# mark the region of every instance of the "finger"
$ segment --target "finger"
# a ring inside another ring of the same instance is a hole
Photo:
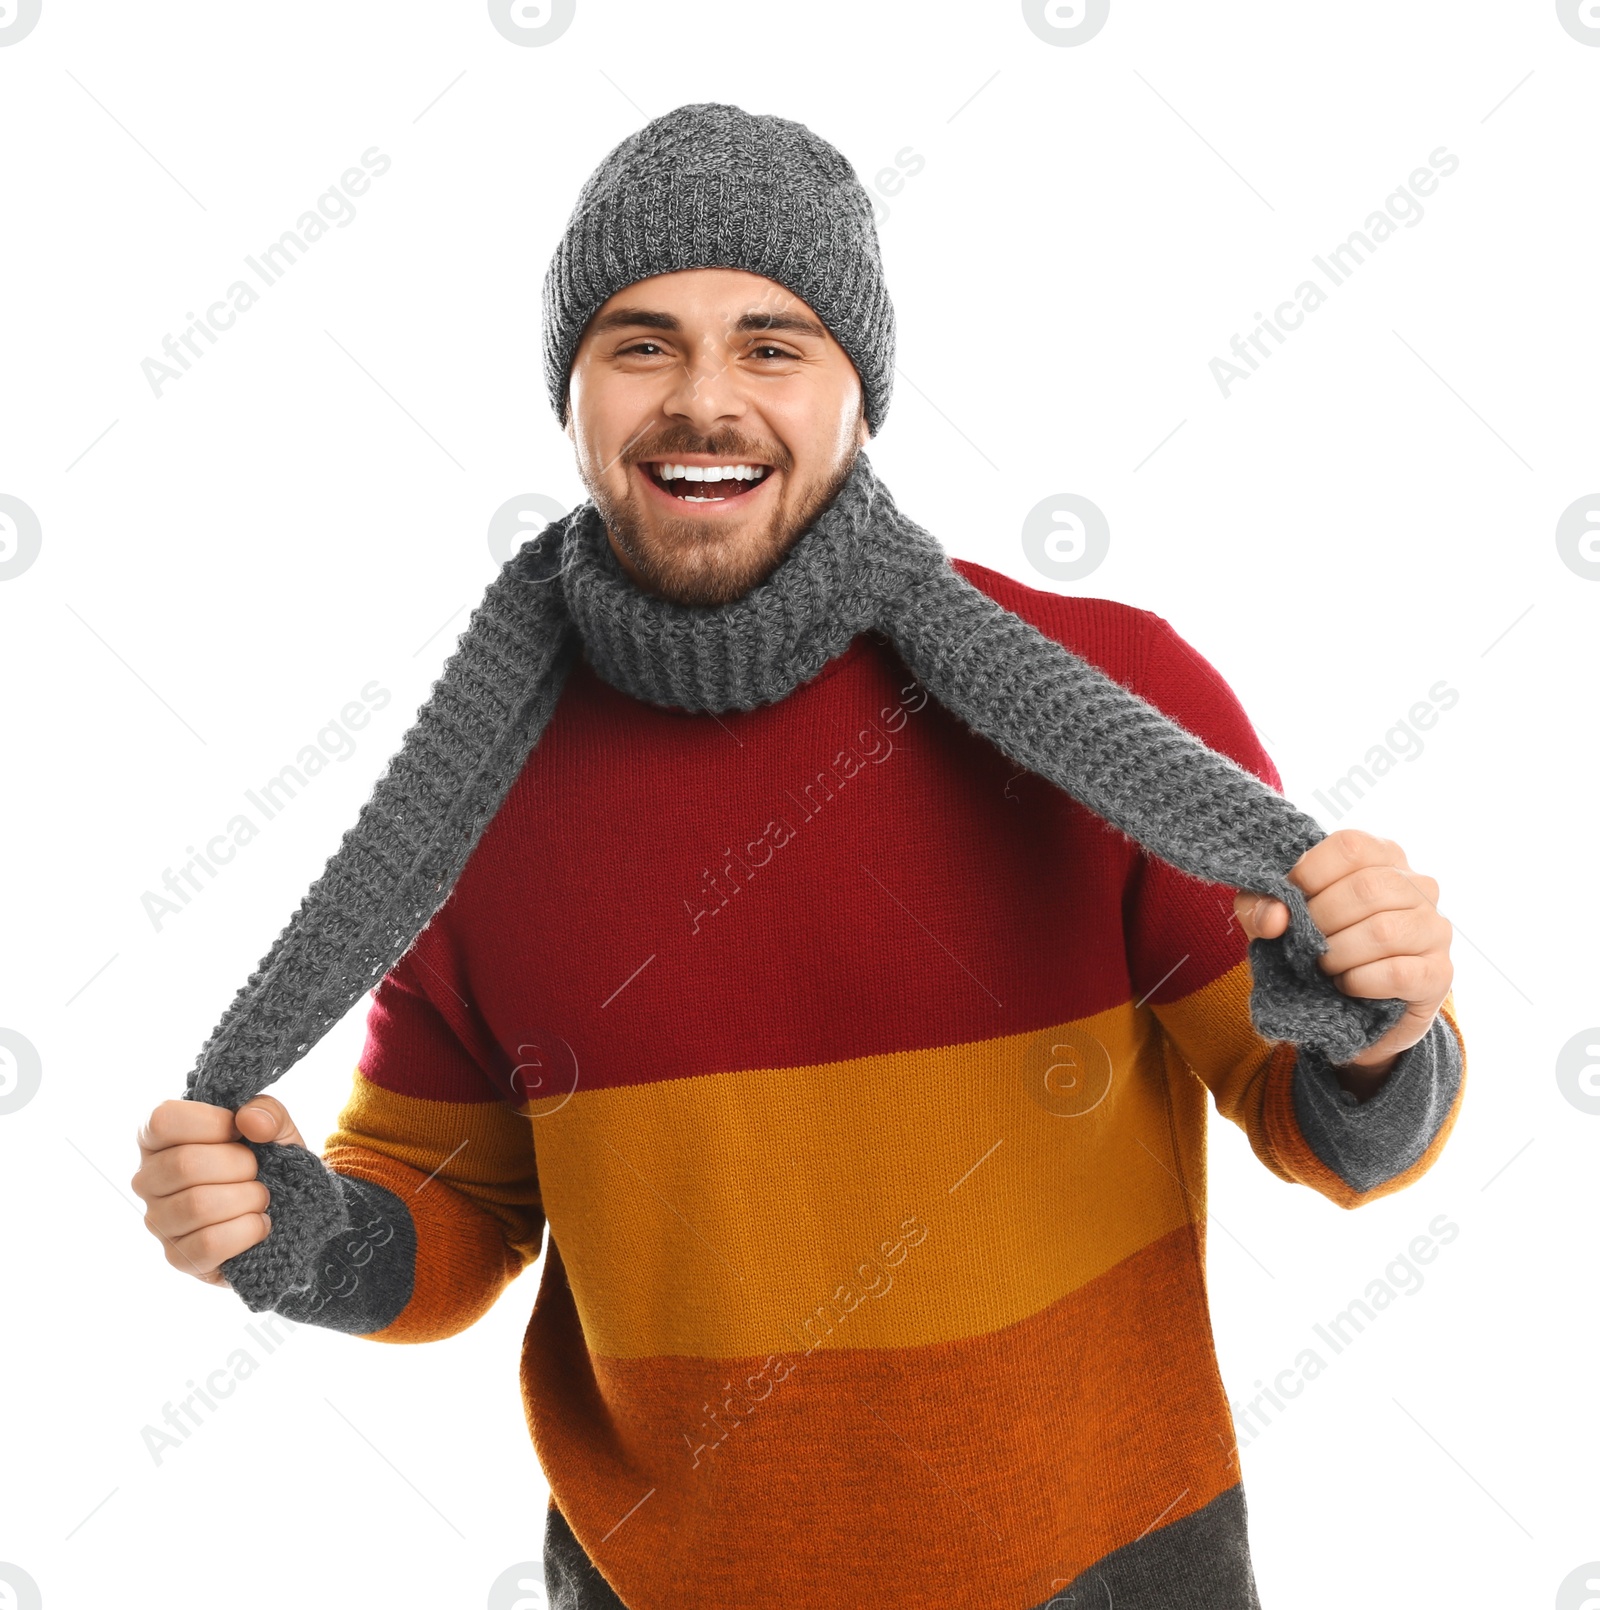
[[[157,1199],[146,1214],[146,1224],[162,1239],[176,1239],[208,1225],[224,1223],[249,1213],[264,1213],[270,1202],[269,1189],[257,1179],[241,1183],[200,1185]]]
[[[153,1154],[133,1178],[132,1184],[136,1194],[146,1201],[167,1196],[196,1185],[234,1183],[256,1179],[257,1170],[255,1156],[241,1143],[175,1146]]]
[[[179,1144],[224,1142],[238,1139],[231,1109],[193,1101],[172,1099],[158,1105],[139,1132],[138,1139],[142,1155]]]
[[[1322,960],[1327,970],[1342,973],[1387,962],[1392,959],[1411,962],[1425,958],[1433,967],[1443,966],[1448,955],[1450,926],[1431,906],[1419,906],[1406,911],[1383,910],[1351,925],[1329,937],[1328,949]]]
[[[1344,994],[1375,999],[1403,999],[1414,1008],[1424,1002],[1436,1002],[1443,997],[1438,970],[1434,958],[1409,955],[1394,955],[1348,969],[1338,977],[1337,984]]]
[[[240,1133],[253,1142],[260,1144],[282,1142],[303,1145],[303,1141],[296,1126],[280,1101],[270,1096],[258,1096],[239,1109],[234,1118]]]
[[[1275,938],[1286,932],[1290,925],[1290,912],[1286,904],[1274,898],[1262,897],[1255,908],[1253,915],[1259,938]]]
[[[1308,900],[1308,910],[1321,931],[1331,939],[1342,931],[1387,915],[1396,932],[1411,933],[1410,923],[1426,918],[1440,924],[1444,920],[1410,872],[1391,866],[1366,866],[1350,873]]]
[[[1289,925],[1288,908],[1280,901],[1272,897],[1256,894],[1250,891],[1239,891],[1235,897],[1235,910],[1244,931],[1249,938],[1275,938],[1282,934]]]
[[[1402,874],[1419,892],[1424,900],[1431,905],[1437,906],[1439,887],[1437,880],[1407,868],[1399,868]]]
[[[270,1229],[270,1222],[265,1214],[253,1212],[220,1224],[213,1224],[167,1242],[167,1258],[174,1267],[202,1276],[219,1268],[222,1263],[264,1240]]]
[[[220,1269],[204,1270],[197,1268],[179,1251],[171,1240],[165,1237],[160,1237],[166,1258],[170,1265],[206,1283],[226,1287],[227,1282]]]
[[[1361,868],[1406,866],[1405,854],[1395,842],[1355,829],[1339,829],[1329,834],[1301,856],[1286,875],[1309,896],[1315,895]]]

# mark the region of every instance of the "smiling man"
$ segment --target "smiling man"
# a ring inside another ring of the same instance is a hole
[[[185,1099],[151,1114],[134,1183],[173,1265],[287,1316],[382,1342],[426,1342],[464,1330],[544,1251],[520,1377],[530,1433],[550,1486],[543,1568],[557,1610],[742,1610],[803,1604],[926,1610],[1249,1610],[1257,1605],[1239,1463],[1212,1342],[1204,1266],[1207,1107],[1240,1126],[1266,1169],[1347,1209],[1403,1189],[1433,1165],[1456,1119],[1466,1074],[1438,887],[1393,842],[1303,818],[1222,677],[1158,615],[1103,599],[1052,596],[958,559],[900,512],[862,450],[886,417],[895,331],[867,198],[843,156],[798,123],[696,104],[659,118],[611,152],[586,185],[545,280],[545,379],[590,497],[508,562],[363,816],[203,1051]],[[377,981],[350,1101],[319,1161],[265,1087]]]
[[[805,304],[769,279],[740,270],[706,269],[650,277],[609,298],[590,322],[574,361],[569,390],[567,434],[574,440],[581,477],[603,519],[619,561],[635,583],[680,604],[716,606],[741,597],[772,571],[789,547],[836,497],[867,434],[858,376],[846,352]]]

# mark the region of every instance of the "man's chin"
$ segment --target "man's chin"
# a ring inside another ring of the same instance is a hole
[[[673,602],[687,606],[715,607],[744,596],[774,571],[783,555],[767,543],[754,558],[732,533],[720,538],[710,538],[698,531],[682,545],[652,539],[629,545],[630,557],[652,591]]]
[[[693,518],[677,519],[643,507],[632,495],[621,503],[592,494],[614,546],[636,574],[635,581],[661,597],[685,606],[716,607],[744,596],[773,573],[788,553],[837,495],[850,471],[846,462],[823,487],[815,488],[789,520],[778,510],[761,519],[720,517],[713,523]]]
[[[637,581],[649,591],[678,604],[711,608],[745,595],[775,569],[786,549],[770,522],[763,522],[765,529],[747,529],[752,522],[719,520],[715,529],[695,519],[676,520],[645,513],[632,501],[620,507],[599,505],[614,548],[620,548]]]

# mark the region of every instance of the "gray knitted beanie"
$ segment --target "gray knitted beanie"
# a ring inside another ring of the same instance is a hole
[[[806,301],[849,356],[860,378],[868,430],[875,436],[888,409],[893,379],[895,321],[883,274],[871,202],[850,164],[834,147],[798,122],[714,102],[678,106],[619,143],[587,179],[542,285],[544,365],[551,403],[565,426],[568,373],[586,324],[609,297],[639,280],[681,270],[712,267],[739,268],[773,280]]]
[[[1263,1037],[1294,1042],[1309,1067],[1343,1063],[1374,1043],[1405,1014],[1405,1001],[1347,995],[1318,964],[1328,947],[1288,870],[1325,832],[1286,798],[1124,686],[990,599],[957,571],[935,537],[904,515],[862,451],[834,500],[791,546],[773,572],[741,598],[713,607],[684,606],[639,590],[619,566],[597,507],[588,500],[549,525],[505,563],[359,817],[203,1047],[186,1085],[188,1098],[238,1109],[289,1070],[397,961],[441,906],[541,737],[580,655],[603,680],[642,701],[692,712],[748,710],[783,700],[868,631],[880,632],[944,708],[1018,764],[1049,780],[1149,853],[1193,877],[1266,894],[1288,905],[1291,925],[1279,939],[1249,941],[1251,1021]],[[721,106],[688,106],[657,121],[612,152],[590,184],[546,279],[546,363],[558,414],[568,365],[587,317],[610,295],[638,278],[697,264],[747,267],[792,288],[825,320],[859,369],[869,420],[882,421],[892,367],[893,323],[865,195],[840,156],[798,125]],[[222,1266],[230,1285],[256,1311],[310,1290],[324,1266],[340,1265],[364,1188],[301,1146],[249,1143],[270,1196],[271,1233]]]

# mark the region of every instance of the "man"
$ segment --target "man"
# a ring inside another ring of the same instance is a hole
[[[843,157],[799,124],[698,104],[660,118],[612,152],[587,187],[546,280],[546,374],[598,518],[572,517],[558,574],[526,572],[526,588],[562,588],[585,645],[549,721],[434,918],[377,984],[353,1092],[324,1156],[360,1215],[281,1313],[382,1341],[425,1342],[469,1326],[550,1240],[521,1364],[528,1424],[552,1490],[544,1557],[554,1604],[649,1609],[770,1605],[1241,1607],[1257,1605],[1231,1421],[1216,1371],[1204,1285],[1205,1100],[1243,1127],[1265,1166],[1348,1209],[1404,1187],[1432,1165],[1456,1118],[1466,1069],[1438,888],[1392,843],[1350,830],[1321,838],[1290,873],[1328,944],[1319,966],[1343,995],[1404,1003],[1386,1032],[1338,1065],[1253,1029],[1247,944],[1285,934],[1287,906],[1179,873],[949,714],[881,633],[849,629],[778,698],[767,673],[834,608],[828,566],[843,509],[863,544],[896,517],[859,450],[884,420],[894,328],[866,199]],[[262,1096],[241,1107],[171,1101],[146,1124],[136,1185],[170,1262],[214,1283],[281,1234],[247,1145],[304,1144],[280,1102]],[[1158,616],[1107,601],[1049,595],[960,561],[964,578],[1272,787],[1280,777],[1218,673]]]

